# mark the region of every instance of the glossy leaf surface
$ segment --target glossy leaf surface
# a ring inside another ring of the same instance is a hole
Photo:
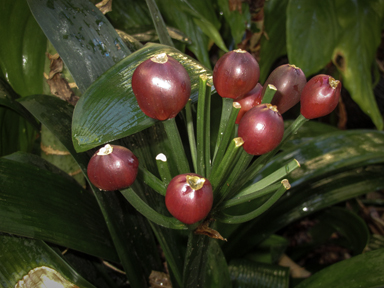
[[[159,269],[160,263],[158,256],[152,233],[146,219],[145,219],[123,199],[120,193],[105,193],[92,186],[97,201],[102,212],[122,264],[129,280],[133,287],[145,287],[148,276],[153,269]],[[42,95],[36,95],[23,98],[21,102],[29,111],[57,137],[68,150],[82,169],[85,176],[86,174],[86,167],[90,157],[85,153],[75,153],[71,138],[71,118],[73,111],[73,107],[60,99],[54,97]]]
[[[83,0],[65,0],[55,1],[29,0],[28,3],[34,16],[47,37],[53,45],[63,60],[69,70],[81,92],[84,92],[91,84],[95,80],[109,68],[131,53],[107,19],[91,2]]]
[[[317,1],[295,0],[289,2],[287,10],[287,47],[289,60],[302,69],[307,76],[317,72],[332,60],[342,75],[343,84],[351,95],[353,99],[372,120],[378,129],[383,129],[383,121],[373,94],[373,83],[371,72],[381,35],[382,3],[377,1],[353,1],[349,0],[327,1]]]
[[[176,59],[186,68],[191,80],[191,98],[196,102],[198,91],[199,75],[206,73],[211,76],[210,72],[195,60],[179,52],[174,48],[158,44],[148,44],[128,57],[127,57],[105,73],[86,91],[77,104],[74,112],[72,129],[73,137],[73,144],[78,152],[84,151],[95,147],[104,143],[130,135],[153,125],[155,121],[145,115],[140,109],[131,88],[131,77],[136,67],[143,61],[159,53],[166,53]]]
[[[11,159],[0,158],[1,203],[1,220],[0,231],[43,240],[99,257],[117,261],[117,255],[103,218],[94,197],[72,180],[53,172],[52,165],[41,158],[30,154],[16,154],[16,157],[11,155]]]
[[[363,287],[369,288],[378,287],[382,287],[384,280],[384,276],[382,272],[384,268],[384,264],[383,260],[384,254],[384,249],[378,249],[380,250],[371,251],[334,264],[324,269],[305,280],[298,285],[297,288],[334,287],[348,287],[352,288]]]
[[[15,287],[18,281],[22,279],[26,275],[34,268],[43,266],[51,268],[57,271],[65,280],[65,284],[69,282],[83,288],[94,288],[94,286],[89,283],[70,266],[55,252],[46,244],[40,240],[29,239],[5,234],[0,234],[0,245],[1,249],[0,258],[0,283],[1,287]],[[32,287],[36,287],[36,283],[24,281]],[[57,286],[60,284],[56,283],[55,287],[65,287],[63,286]]]

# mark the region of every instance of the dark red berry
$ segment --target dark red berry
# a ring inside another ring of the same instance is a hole
[[[335,79],[328,75],[321,74],[315,76],[308,81],[304,88],[302,92],[300,101],[301,103],[301,113],[304,117],[308,119],[312,119],[320,117],[327,115],[333,111],[336,107],[339,101],[341,90],[341,82]]]
[[[189,100],[191,89],[191,85],[189,76],[185,68],[178,61],[163,53],[148,59],[139,65],[135,70],[132,77],[132,90],[136,97],[139,106],[146,115],[157,120],[164,120],[174,118],[183,108]]]
[[[212,207],[213,201],[213,195],[211,183],[206,179],[194,173],[189,173],[187,174],[182,174],[177,176],[172,179],[167,188],[165,199],[165,203],[168,210],[176,219],[186,224],[193,224],[205,218],[209,213]]]
[[[261,104],[256,106],[245,113],[239,124],[238,131],[238,136],[242,138],[244,142],[243,147],[246,152],[252,155],[261,155],[271,151],[279,145],[283,137],[284,131],[284,121],[276,106],[269,104]]]
[[[244,50],[238,49],[224,54],[217,62],[214,68],[213,75],[213,81],[217,92],[221,97],[226,98],[238,99],[254,88],[258,81],[260,74],[259,64],[251,54]]]
[[[275,86],[277,90],[270,104],[277,106],[277,108],[282,115],[284,113],[298,103],[300,100],[301,93],[307,81],[303,71],[299,68],[293,65],[286,64],[280,66],[273,70],[264,84],[263,88],[262,96],[264,94],[268,85],[271,84]]]
[[[126,188],[133,184],[137,176],[139,162],[136,156],[128,149],[122,146],[106,144],[106,145],[98,150],[91,158],[88,164],[87,171],[88,177],[92,184],[102,190],[111,191]]]
[[[250,91],[246,94],[245,93],[244,97],[237,101],[241,106],[241,108],[239,112],[235,124],[239,124],[240,121],[244,114],[252,108],[260,104],[261,104],[262,99],[262,95],[261,93],[263,88],[260,83],[256,83],[258,84]]]

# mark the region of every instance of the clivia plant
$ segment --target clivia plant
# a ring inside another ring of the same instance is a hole
[[[329,114],[335,109],[340,97],[341,83],[328,75],[316,75],[307,82],[302,71],[294,65],[283,65],[274,70],[261,87],[259,64],[251,54],[240,48],[227,53],[224,43],[216,42],[225,51],[212,70],[175,48],[155,2],[146,1],[161,44],[151,43],[144,45],[123,32],[117,33],[109,21],[90,2],[62,0],[43,2],[36,0],[28,0],[29,7],[41,28],[61,57],[82,94],[74,106],[54,97],[42,94],[30,95],[17,100],[12,87],[2,80],[2,104],[16,111],[35,126],[43,125],[52,132],[78,165],[88,184],[83,187],[61,170],[34,154],[14,153],[1,158],[0,164],[1,188],[0,192],[1,230],[0,281],[4,287],[22,287],[50,280],[65,287],[289,287],[289,269],[275,264],[283,256],[287,243],[277,232],[294,221],[317,212],[327,232],[337,229],[342,237],[355,240],[350,246],[356,256],[341,265],[322,270],[301,283],[298,287],[313,287],[324,281],[355,282],[352,276],[344,271],[357,265],[360,271],[351,270],[356,276],[371,273],[373,283],[379,283],[380,275],[362,264],[371,259],[374,266],[380,266],[381,249],[359,256],[368,241],[367,228],[360,218],[344,208],[335,207],[323,212],[324,208],[382,187],[384,135],[380,132],[324,132],[319,136],[314,134],[322,129],[309,120]],[[283,113],[301,101],[301,114],[293,121],[284,121]],[[269,261],[260,261],[260,250],[267,246]],[[201,18],[208,32],[216,29],[205,18]],[[199,13],[190,6],[183,6],[185,10],[198,17]],[[347,217],[355,224],[347,229],[342,223]],[[50,56],[50,70],[56,69],[55,57]],[[62,29],[50,25],[59,18]],[[324,219],[333,219],[334,226],[327,226]],[[362,236],[357,239],[350,236],[355,233]],[[95,34],[103,36],[96,41]]]

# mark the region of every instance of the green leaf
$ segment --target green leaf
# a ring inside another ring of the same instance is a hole
[[[363,287],[365,288],[382,287],[384,280],[383,270],[384,266],[383,257],[384,259],[384,249],[379,249],[362,254],[332,265],[324,269],[305,280],[298,285],[297,288],[334,287],[347,287],[352,288]]]
[[[334,48],[338,42],[340,30],[337,17],[336,2],[331,0],[320,1],[310,0],[290,0],[287,9],[287,50],[290,63],[291,63],[301,68],[307,77],[319,71],[331,60]]]
[[[217,0],[219,8],[220,6],[220,11],[223,13],[225,20],[229,25],[231,32],[233,38],[234,44],[240,43],[242,39],[247,28],[246,26],[250,21],[250,14],[248,5],[242,5],[242,14],[237,10],[231,11],[229,7],[229,1],[225,0]]]
[[[204,235],[196,235],[191,231],[188,242],[184,270],[184,288],[201,287],[224,288],[231,287],[227,263],[220,247],[216,240]]]
[[[366,223],[363,219],[354,213],[346,209],[338,207],[333,207],[326,210],[318,218],[320,221],[329,225],[337,232],[341,235],[346,239],[347,243],[340,243],[345,247],[353,251],[354,255],[362,253],[364,249],[367,245],[369,241],[370,237],[370,233]]]
[[[105,73],[85,92],[76,105],[73,117],[72,133],[73,137],[73,141],[76,151],[84,151],[110,141],[124,137],[145,129],[153,125],[155,121],[144,114],[139,107],[131,88],[131,78],[135,69],[140,63],[156,54],[164,52],[178,60],[187,70],[191,79],[192,90],[191,95],[192,100],[196,101],[198,91],[199,75],[206,73],[211,80],[211,73],[199,63],[195,60],[179,52],[174,48],[168,46],[157,44],[147,44],[146,46],[127,57]]]
[[[354,100],[371,119],[379,130],[383,130],[383,121],[373,94],[373,81],[371,75],[377,49],[380,43],[381,35],[382,8],[384,3],[376,1],[354,1],[350,0],[326,1],[317,1],[295,0],[289,2],[287,10],[287,49],[290,62],[298,66],[309,76],[317,72],[332,60],[342,75],[343,84]]]
[[[152,270],[161,270],[161,265],[160,260],[156,252],[157,250],[153,235],[146,219],[124,200],[123,196],[119,193],[106,193],[98,189],[91,185],[92,189],[106,222],[111,235],[120,260],[124,268],[132,287],[145,287],[149,275]],[[85,153],[76,153],[71,140],[71,118],[73,111],[73,107],[65,102],[55,97],[40,95],[33,95],[35,96],[25,97],[20,102],[44,125],[54,134],[67,149],[78,163],[82,169],[85,176],[86,174],[86,168],[90,157]]]
[[[24,96],[35,94],[42,93],[43,89],[43,77],[45,53],[47,43],[46,38],[34,18],[25,0],[16,0],[14,1],[1,1],[0,6],[0,38],[2,39],[0,47],[0,70],[7,81],[19,95]]]
[[[52,268],[62,276],[58,276],[64,279],[68,283],[69,282],[83,288],[92,288],[96,287],[92,285],[83,278],[71,267],[55,252],[46,244],[43,241],[18,237],[5,234],[0,234],[0,246],[1,250],[0,257],[0,287],[15,287],[18,281],[23,279],[32,269],[41,268],[36,271],[51,271]],[[25,278],[25,284],[32,285],[29,287],[36,287],[37,280],[39,279],[38,273],[34,273],[35,277],[38,277],[35,281],[31,283]],[[48,287],[52,287],[49,283],[45,283]],[[59,287],[59,283],[55,283],[55,287]]]
[[[60,0],[56,1],[50,0],[29,0],[27,1],[34,16],[47,37],[53,45],[69,70],[81,92],[83,92],[102,74],[109,68],[131,53],[107,19],[91,2],[84,0]]]
[[[62,175],[53,173],[54,169],[51,164],[37,156],[26,154],[17,154],[16,158],[12,155],[8,158],[0,158],[0,179],[1,183],[0,200],[0,215],[1,220],[0,231],[43,240],[99,257],[117,262],[118,258],[106,225],[94,197],[73,181]]]
[[[269,1],[266,1],[264,8],[264,21],[265,31],[269,38],[263,37],[262,36],[261,41],[260,60],[260,78],[259,82],[264,83],[272,69],[272,66],[278,58],[286,54],[286,33],[285,35],[286,27],[286,8],[288,4],[288,0],[273,0]]]
[[[279,288],[289,288],[289,268],[280,266],[263,263],[259,263],[244,259],[236,259],[231,261],[228,268],[230,273],[233,288],[253,288],[251,287],[266,288],[270,287]]]

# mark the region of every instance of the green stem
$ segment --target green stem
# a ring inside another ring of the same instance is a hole
[[[156,156],[156,162],[159,173],[162,180],[164,184],[168,185],[169,183],[172,179],[171,173],[168,165],[167,158],[163,153],[161,153]]]
[[[262,100],[261,104],[264,104],[271,103],[274,96],[277,91],[276,87],[274,85],[270,84],[267,87],[263,97]]]
[[[153,209],[147,204],[136,194],[132,188],[127,188],[129,189],[124,189],[120,191],[130,204],[139,212],[149,220],[159,225],[168,228],[181,230],[179,229],[188,229],[187,226],[178,220],[172,217],[165,216],[157,212]]]
[[[205,107],[205,158],[206,176],[210,175],[212,162],[211,164],[211,139],[210,135],[211,133],[210,129],[211,123],[211,87],[212,86],[207,83]]]
[[[222,107],[221,118],[219,126],[218,134],[215,147],[214,155],[213,159],[215,159],[218,150],[224,134],[232,109],[233,105],[233,99],[229,98],[222,98]]]
[[[300,114],[294,122],[287,128],[285,132],[282,140],[278,146],[272,151],[258,157],[239,179],[238,185],[241,187],[246,183],[250,181],[256,177],[258,173],[262,168],[281,148],[292,135],[307,121],[309,120]]]
[[[173,47],[174,47],[174,45],[168,31],[161,14],[158,8],[155,0],[146,0],[147,5],[149,9],[151,16],[153,22],[158,36],[159,36],[160,43],[166,45]]]
[[[213,188],[214,194],[214,198],[220,183],[222,182],[222,181],[227,175],[229,171],[228,171],[231,166],[233,166],[234,160],[236,156],[244,142],[243,141],[241,137],[239,137],[232,140],[224,156],[220,162],[216,161],[215,165],[212,168],[211,174],[209,178],[210,183],[211,182]]]
[[[271,207],[290,187],[288,180],[286,180],[286,179],[282,181],[280,186],[274,194],[263,204],[260,207],[253,211],[244,215],[234,216],[223,213],[223,212],[215,217],[215,219],[224,223],[231,224],[238,224],[249,221],[257,217],[263,213]]]
[[[163,121],[162,121],[165,131],[168,137],[176,164],[178,169],[179,174],[189,173],[190,171],[189,165],[185,152],[181,138],[174,118],[173,118]]]
[[[197,174],[197,151],[195,135],[193,120],[192,111],[192,106],[191,108],[192,103],[191,98],[187,103],[185,107],[186,115],[186,123],[188,136],[190,148],[191,155],[193,164],[194,170]]]
[[[139,170],[137,175],[137,179],[146,184],[153,189],[158,193],[161,195],[165,196],[166,192],[166,186],[164,182],[163,182],[141,165],[139,165]]]
[[[217,197],[215,197],[213,208],[214,211],[218,205],[223,201],[229,197],[236,193],[238,187],[237,182],[237,180],[243,172],[246,169],[253,158],[253,156],[249,154],[242,149],[240,149],[240,156],[239,156],[234,168],[233,167],[232,171],[228,177],[227,182],[226,180],[227,185],[223,185],[219,191]]]
[[[239,112],[241,108],[240,104],[237,102],[233,102],[232,104],[233,108],[230,113],[224,133],[223,133],[221,141],[219,147],[215,156],[213,160],[213,166],[215,165],[216,159],[220,161],[224,155],[226,150],[227,150],[228,144],[233,135],[235,124],[236,119]]]
[[[205,123],[206,119],[205,118],[206,114],[205,111],[207,83],[208,78],[206,74],[204,74],[199,76],[199,92],[197,108],[197,134],[196,132],[197,138],[197,174],[202,175],[200,176],[206,177],[206,171],[205,164],[206,166],[205,155],[205,135],[206,137],[205,128]]]

